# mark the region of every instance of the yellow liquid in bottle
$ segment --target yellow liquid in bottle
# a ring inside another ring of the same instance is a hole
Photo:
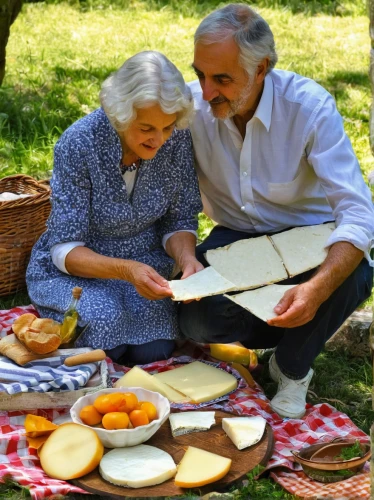
[[[62,343],[66,343],[70,342],[73,338],[75,334],[78,319],[78,315],[77,311],[75,311],[70,315],[65,316],[60,330],[61,340]]]

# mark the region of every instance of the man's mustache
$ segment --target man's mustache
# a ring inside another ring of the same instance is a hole
[[[227,101],[227,99],[223,97],[218,97],[214,99],[213,98],[210,102],[209,100],[209,104],[219,104]]]

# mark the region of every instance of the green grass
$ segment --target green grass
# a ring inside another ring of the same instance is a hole
[[[38,178],[46,178],[53,165],[53,146],[60,135],[71,123],[98,107],[98,94],[101,82],[129,56],[143,49],[155,49],[165,53],[181,70],[188,82],[195,77],[190,67],[193,51],[193,32],[203,16],[221,3],[217,0],[194,0],[187,2],[176,0],[71,0],[66,3],[49,0],[45,2],[24,4],[22,13],[12,27],[7,52],[7,73],[0,91],[0,177],[16,173],[26,173]],[[348,1],[318,0],[258,0],[255,4],[270,24],[275,34],[279,55],[278,67],[291,70],[315,79],[332,93],[344,118],[345,127],[361,165],[365,177],[374,166],[369,144],[369,114],[371,95],[368,75],[370,43],[366,13],[365,0]],[[370,359],[358,360],[336,351],[322,353],[315,362],[316,373],[312,380],[308,402],[315,403],[326,401],[347,414],[366,433],[374,419],[370,398],[372,379]],[[287,500],[294,498],[269,479],[256,480],[252,472],[247,486],[236,495],[237,500],[277,498]],[[27,491],[11,485],[0,485],[0,500],[26,499]],[[28,294],[21,292],[14,296],[0,298],[0,310],[29,303]],[[277,388],[270,380],[266,367],[259,380],[270,398]],[[211,220],[199,215],[199,238],[204,239],[212,226]],[[260,358],[265,365],[270,354],[266,353]],[[77,495],[68,497],[79,499],[88,497]]]

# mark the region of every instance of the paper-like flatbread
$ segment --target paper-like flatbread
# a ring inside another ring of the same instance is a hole
[[[246,309],[259,318],[264,321],[275,317],[278,315],[274,312],[274,308],[287,290],[290,289],[297,285],[276,285],[275,284],[234,295],[224,295],[229,299]]]
[[[288,276],[281,259],[267,236],[265,236],[238,241],[230,245],[213,250],[208,250],[206,254],[206,259],[210,265],[214,267],[220,274],[235,285],[237,290],[246,290],[286,279]]]
[[[183,301],[221,294],[231,291],[236,290],[235,285],[223,277],[212,267],[208,267],[203,270],[183,280],[177,280],[169,281],[170,288],[173,292],[173,296],[172,300],[177,301]]]
[[[322,224],[296,228],[271,236],[274,245],[279,253],[290,276],[291,277],[316,267],[324,261],[327,255],[327,251],[324,247],[329,237],[335,228],[335,223]]]

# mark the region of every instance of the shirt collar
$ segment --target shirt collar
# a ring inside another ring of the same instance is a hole
[[[269,131],[271,120],[273,101],[273,83],[270,74],[267,74],[264,81],[264,87],[262,95],[259,103],[255,112],[254,117],[258,118],[263,124],[268,132]]]
[[[267,131],[269,131],[271,120],[273,101],[273,82],[271,77],[268,73],[265,78],[264,82],[264,86],[261,98],[256,110],[252,118],[248,123],[250,123],[255,117],[261,121],[265,127]],[[223,121],[230,130],[237,130],[232,118],[230,118]],[[209,110],[212,115],[211,109],[209,105]]]

